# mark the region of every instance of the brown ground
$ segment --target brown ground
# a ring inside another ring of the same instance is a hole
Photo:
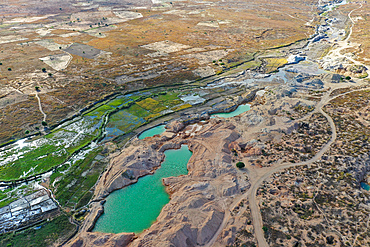
[[[315,15],[314,1],[284,2],[277,4],[273,1],[244,1],[230,2],[218,1],[203,3],[189,1],[154,4],[147,1],[135,2],[128,11],[135,13],[142,14],[143,18],[123,22],[106,7],[126,8],[128,2],[110,1],[111,5],[93,2],[83,5],[73,1],[44,1],[9,1],[1,6],[0,45],[0,88],[1,108],[4,121],[0,121],[0,143],[23,136],[26,129],[36,133],[35,126],[41,127],[42,115],[39,111],[34,95],[36,85],[41,89],[40,96],[49,123],[54,124],[77,110],[109,93],[120,90],[155,86],[161,84],[178,83],[199,78],[199,73],[192,73],[194,69],[208,66],[208,73],[219,73],[231,66],[253,58],[252,54],[257,51],[294,42],[305,38],[315,30],[311,27],[304,24]],[[101,50],[101,54],[91,59],[75,55],[67,68],[58,72],[38,59],[46,56],[67,54],[57,46],[69,45],[73,43],[85,44]],[[144,45],[167,40],[192,47],[168,53],[164,51],[157,54],[155,50],[145,49]],[[57,43],[54,49],[49,49],[33,42],[42,39]],[[129,79],[121,81],[114,79],[122,75]],[[251,63],[251,68],[259,63]],[[141,10],[134,7],[146,7]],[[32,17],[44,17],[36,20]],[[42,72],[41,68],[46,68],[46,72]],[[14,99],[21,98],[22,103]]]

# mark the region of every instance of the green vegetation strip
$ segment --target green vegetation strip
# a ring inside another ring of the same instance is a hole
[[[61,242],[66,240],[76,231],[76,226],[70,223],[68,217],[65,215],[61,215],[50,221],[40,224],[36,227],[31,228],[18,232],[14,232],[6,234],[0,235],[0,246],[9,247],[43,247],[52,246],[59,240],[63,240],[57,242]]]

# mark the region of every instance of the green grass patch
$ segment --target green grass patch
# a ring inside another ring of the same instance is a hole
[[[191,107],[193,106],[189,104],[185,104],[183,105],[177,106],[171,109],[174,111],[178,111],[186,109]]]
[[[137,102],[138,105],[145,109],[150,111],[153,110],[158,106],[159,102],[151,98],[147,98],[141,101]]]
[[[93,141],[93,140],[97,137],[88,135],[84,135],[83,134],[84,138],[80,140],[76,143],[73,143],[76,145],[73,145],[66,149],[69,154],[71,154],[75,152],[84,147]]]
[[[112,106],[107,105],[103,105],[94,110],[86,114],[86,116],[96,117],[100,119],[105,113],[114,109]]]
[[[151,114],[150,113],[148,110],[147,110],[143,108],[139,105],[137,104],[133,104],[133,105],[129,107],[126,111],[131,114],[139,117],[145,117]]]
[[[184,102],[182,100],[178,98],[178,93],[172,92],[168,92],[170,93],[161,94],[154,98],[161,106],[165,106],[170,107],[181,104]]]
[[[269,73],[274,71],[288,63],[288,61],[284,58],[266,58],[265,61],[267,62],[266,67],[266,72]]]
[[[122,98],[117,98],[109,102],[108,103],[107,105],[117,108],[115,107],[127,107],[132,100],[130,99],[124,98],[120,97]]]
[[[11,197],[7,199],[0,202],[0,208],[8,205],[13,202],[17,200],[19,198]]]
[[[13,162],[0,167],[0,180],[6,180],[6,181],[18,179],[22,176],[24,172],[28,172],[31,168],[35,169],[27,174],[28,176],[44,172],[57,165],[61,163],[68,157],[68,153],[61,147],[56,147],[52,145],[47,144],[42,146],[27,153],[24,156]]]
[[[61,205],[68,205],[74,208],[78,204],[87,192],[93,187],[104,168],[105,164],[94,160],[96,156],[100,153],[102,149],[100,148],[87,155],[84,159],[77,162],[71,167],[67,173],[63,174],[58,171],[51,176],[51,184],[56,178],[60,177],[59,181],[55,183],[54,193],[57,199]]]
[[[41,228],[36,231],[35,227],[27,229],[23,231],[12,233],[4,234],[0,236],[0,246],[13,247],[40,247],[53,246],[57,242],[61,243],[66,240],[73,234],[76,228],[75,225],[71,224],[67,216],[65,215],[61,215],[48,222],[40,224]]]

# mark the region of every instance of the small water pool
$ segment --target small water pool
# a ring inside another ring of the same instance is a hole
[[[143,139],[147,137],[151,137],[155,135],[159,135],[163,133],[164,131],[165,133],[165,125],[160,125],[155,127],[154,127],[147,130],[141,133],[138,138],[141,139]]]
[[[237,109],[231,112],[226,113],[222,113],[212,114],[212,116],[216,116],[220,117],[227,118],[233,117],[241,114],[245,112],[250,110],[250,105],[248,104],[244,104],[246,105],[239,105]]]
[[[369,191],[370,189],[370,185],[366,183],[362,182],[360,184],[361,188],[366,190]]]
[[[192,154],[185,144],[179,150],[169,150],[165,151],[165,159],[160,168],[156,170],[154,174],[145,176],[139,179],[137,183],[128,186],[120,190],[115,191],[108,196],[104,205],[104,212],[97,222],[93,231],[96,232],[113,233],[132,232],[139,233],[148,228],[153,224],[163,208],[170,200],[169,194],[165,191],[165,187],[162,183],[162,178],[184,175],[188,173],[187,168],[187,164]]]

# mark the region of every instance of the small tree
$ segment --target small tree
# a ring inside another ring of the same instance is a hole
[[[44,72],[46,72],[46,68],[42,68],[42,72],[46,73]]]
[[[8,71],[11,71],[13,69],[9,68],[8,67]]]
[[[39,86],[35,86],[35,90],[38,91],[39,91]]]
[[[236,164],[236,168],[237,167],[240,169],[245,167],[245,164],[242,162],[237,162]]]
[[[47,126],[47,122],[43,121],[42,120],[42,125],[45,126]]]

